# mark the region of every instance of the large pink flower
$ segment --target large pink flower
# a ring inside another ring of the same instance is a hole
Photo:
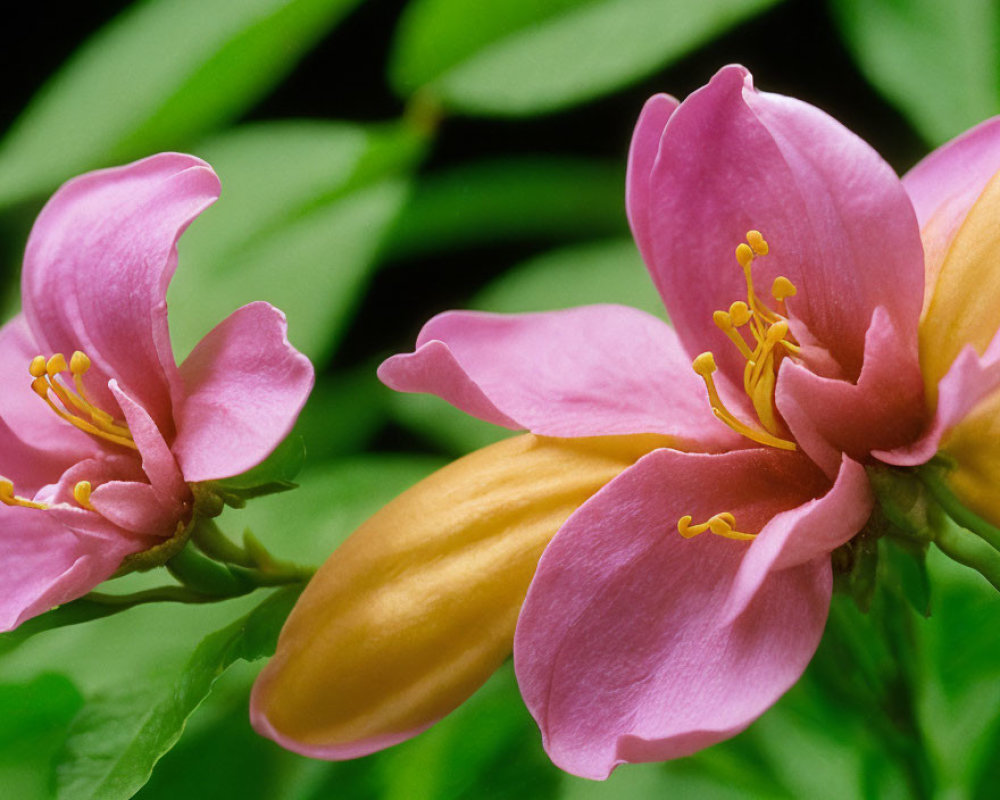
[[[984,288],[966,251],[996,252],[997,234],[971,222],[998,207],[986,182],[1000,164],[1000,134],[995,123],[931,156],[904,184],[871,148],[824,113],[801,101],[756,91],[746,70],[730,65],[682,103],[662,94],[649,100],[637,125],[629,160],[626,203],[635,238],[668,310],[674,328],[634,309],[608,305],[513,316],[450,311],[431,320],[419,335],[416,352],[389,358],[378,374],[394,390],[433,392],[476,417],[546,437],[626,437],[656,433],[663,438],[574,512],[543,551],[517,623],[513,652],[518,681],[553,762],[578,775],[603,779],[619,763],[682,757],[741,731],[799,678],[822,636],[832,591],[831,553],[862,530],[875,504],[865,468],[879,461],[904,466],[927,462],[973,406],[1000,384],[996,314],[964,318],[963,299]],[[282,638],[277,659],[256,691],[257,727],[300,752],[334,758],[369,752],[420,730],[380,715],[377,731],[358,710],[352,725],[328,726],[319,712],[283,713],[277,701],[296,680],[315,681],[324,708],[336,708],[338,685],[324,681],[320,664],[306,667],[311,641],[336,654],[341,629],[364,630],[359,611],[325,620],[309,609],[328,587],[321,571]],[[993,265],[986,298],[980,304],[1000,301],[1000,271]],[[933,266],[925,316],[924,229]],[[338,568],[336,553],[324,569],[347,584],[352,567]],[[380,546],[369,530],[349,551]],[[448,687],[450,661],[434,679]],[[389,639],[379,650],[390,661],[395,644]],[[439,685],[420,672],[427,694]],[[364,691],[398,686],[396,677]]]
[[[125,558],[169,541],[192,520],[192,484],[237,475],[261,462],[288,433],[313,384],[313,367],[287,342],[285,315],[262,301],[239,309],[207,334],[179,368],[173,357],[167,324],[166,289],[177,262],[176,241],[190,222],[219,196],[219,181],[209,166],[191,155],[162,154],[122,167],[82,175],[60,188],[40,213],[27,244],[22,277],[22,313],[0,329],[0,572],[5,591],[0,602],[0,630],[8,630],[58,604],[79,597],[117,571]]]

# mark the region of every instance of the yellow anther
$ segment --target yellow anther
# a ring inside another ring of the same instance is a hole
[[[756,538],[756,534],[749,534],[735,530],[735,517],[728,511],[711,516],[706,522],[691,526],[692,518],[689,514],[680,518],[677,523],[678,531],[683,538],[692,538],[706,531],[722,537],[737,540],[751,540]]]
[[[39,355],[32,360],[29,367],[29,372],[33,378],[39,378],[46,375],[46,360],[44,356]]]
[[[116,421],[113,416],[92,403],[88,397],[82,382],[82,375],[91,367],[91,360],[83,353],[76,350],[71,358],[71,367],[67,366],[65,358],[61,353],[56,353],[46,361],[43,356],[38,356],[32,360],[28,370],[34,378],[30,386],[60,418],[89,435],[132,449],[137,449],[127,425]],[[72,372],[76,391],[68,387],[58,375],[68,369]]]
[[[89,481],[80,481],[74,486],[73,493],[74,498],[81,507],[93,511],[94,509],[90,501],[92,486]]]
[[[700,376],[705,377],[715,372],[717,368],[712,352],[704,352],[695,358],[692,364],[694,371]]]
[[[70,371],[75,376],[82,375],[88,371],[91,365],[91,361],[88,356],[82,352],[77,350],[72,355],[70,363]]]
[[[52,377],[62,372],[67,370],[67,364],[65,358],[62,353],[57,353],[50,357],[46,365],[46,371],[49,376]]]
[[[736,418],[724,405],[711,376],[717,370],[712,352],[701,353],[693,362],[694,371],[704,380],[714,415],[742,435],[758,443],[786,450],[798,449],[795,443],[782,437],[784,427],[774,407],[774,393],[778,368],[784,356],[799,352],[798,344],[791,339],[788,321],[780,314],[767,307],[755,293],[751,266],[755,259],[768,254],[769,245],[758,230],[749,230],[745,241],[736,248],[736,258],[743,269],[746,282],[747,301],[734,301],[727,311],[718,310],[713,313],[713,321],[735,345],[746,361],[743,379],[744,389],[750,399],[761,427],[750,425]],[[779,302],[795,294],[795,287],[787,278],[779,277],[773,282],[772,293]],[[727,518],[722,516],[715,524],[720,532]],[[740,329],[746,327],[754,342],[750,343]],[[696,536],[698,526],[684,528]]]
[[[756,230],[749,230],[746,235],[747,241],[755,254],[761,256],[767,255],[769,251],[769,247],[767,243],[760,232]]]
[[[17,506],[45,510],[48,506],[17,496],[15,493],[13,482],[0,477],[0,503],[10,506]]]
[[[741,267],[745,270],[749,269],[754,259],[754,251],[747,243],[742,243],[737,246],[735,253],[736,258]]]
[[[734,301],[729,308],[729,315],[734,326],[741,327],[747,323],[751,317],[751,311],[745,302],[741,301]]]
[[[793,283],[787,278],[783,276],[777,276],[773,282],[771,292],[773,297],[780,302],[786,298],[797,294],[797,290]]]

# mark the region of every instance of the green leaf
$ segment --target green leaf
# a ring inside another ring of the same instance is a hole
[[[85,598],[80,598],[28,620],[12,631],[0,634],[0,655],[6,654],[37,634],[62,627],[75,625],[118,613],[119,609],[110,605],[94,602]]]
[[[332,351],[374,263],[384,233],[402,205],[409,189],[406,175],[422,153],[424,141],[407,127],[391,126],[372,128],[337,123],[304,121],[247,125],[195,148],[219,173],[223,188],[221,200],[194,223],[181,240],[179,268],[170,289],[172,339],[181,357],[210,329],[234,309],[253,300],[267,300],[288,314],[290,340],[311,358],[321,361]]]
[[[152,0],[134,5],[91,38],[39,92],[0,145],[0,205],[50,189],[66,178],[93,167],[117,163],[164,149],[185,149],[195,138],[238,116],[276,85],[290,72],[300,57],[360,0]]]
[[[931,585],[926,566],[927,546],[901,539],[885,537],[879,542],[884,571],[888,580],[897,587],[900,593],[918,614],[924,617],[931,617]]]
[[[73,683],[62,675],[42,674],[25,683],[11,684],[0,684],[0,717],[3,721],[0,731],[0,797],[22,800],[47,800],[51,796],[50,781],[52,762],[60,748],[71,720],[84,701]]]
[[[506,272],[478,293],[470,303],[472,308],[496,312],[516,313],[567,308],[588,304],[615,303],[636,307],[663,318],[666,314],[663,304],[633,241],[629,238],[575,246],[550,252],[523,263]]]
[[[288,587],[275,593],[245,617],[206,638],[196,650],[180,675],[167,687],[140,683],[122,688],[89,702],[74,721],[57,772],[57,796],[69,800],[112,800],[131,797],[149,778],[156,763],[178,740],[188,719],[205,698],[220,675],[237,660],[253,661],[273,653],[279,632],[302,587]]]
[[[318,375],[316,386],[299,418],[295,431],[305,439],[310,462],[317,462],[361,451],[383,424],[386,416],[387,396],[386,388],[376,377],[376,364],[365,364],[355,369],[339,371],[331,375]]]
[[[550,240],[628,234],[624,205],[624,170],[621,164],[604,164],[580,159],[535,157],[502,159],[464,165],[421,178],[392,231],[386,246],[388,254],[394,257],[418,256],[429,252],[509,241],[514,238]]]
[[[672,62],[746,18],[774,4],[777,0],[704,0],[694,3],[683,0],[507,0],[485,4],[476,0],[414,0],[401,21],[390,69],[390,78],[397,91],[406,96],[422,88],[450,108],[476,114],[523,115],[549,111],[578,103],[630,84]]]
[[[833,0],[832,9],[847,43],[868,79],[905,114],[930,144],[937,145],[1000,111],[1000,59],[996,36],[1000,27],[1000,7],[992,0],[955,0],[945,3],[935,0]]]
[[[665,318],[663,304],[630,238],[564,248],[548,253],[512,268],[483,289],[469,302],[472,308],[496,312],[512,313],[550,310],[594,303],[619,303],[638,307]],[[461,455],[512,435],[510,431],[467,415],[434,396],[392,393],[389,397],[389,409],[394,420],[450,454]]]

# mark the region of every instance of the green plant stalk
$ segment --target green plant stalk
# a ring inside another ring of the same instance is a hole
[[[962,504],[942,479],[940,471],[934,468],[918,470],[918,474],[921,481],[944,512],[959,526],[973,533],[1000,553],[1000,530],[989,523]]]

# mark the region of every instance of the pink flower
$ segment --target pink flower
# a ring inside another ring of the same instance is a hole
[[[433,318],[420,333],[415,353],[390,357],[378,374],[394,390],[432,392],[479,418],[546,437],[666,436],[577,509],[547,545],[517,620],[513,649],[518,682],[554,763],[582,777],[605,778],[617,764],[682,757],[740,732],[780,697],[801,675],[822,636],[832,592],[831,553],[862,530],[875,504],[864,467],[879,462],[907,466],[928,461],[976,403],[1000,384],[1000,337],[996,337],[1000,271],[984,255],[996,252],[996,219],[1000,182],[985,183],[1000,165],[1000,126],[993,123],[933,155],[903,182],[871,148],[821,111],[801,101],[755,91],[747,70],[730,65],[682,103],[662,94],[649,100],[637,125],[628,162],[627,207],[635,238],[668,310],[674,328],[634,309],[608,305],[512,316],[452,311]],[[358,610],[319,617],[316,598],[331,590],[321,570],[291,618],[274,663],[255,691],[257,728],[305,754],[334,758],[355,756],[390,744],[422,729],[391,720],[350,742],[350,725],[329,726],[319,712],[291,720],[270,700],[300,679],[330,708],[339,692],[306,644],[323,640],[323,655],[337,654],[344,628],[357,632]],[[372,649],[371,664],[388,663],[423,632],[415,625]],[[339,577],[338,593],[370,587],[334,554],[324,570]],[[413,707],[448,683],[449,663],[404,696]],[[363,536],[344,545],[351,559],[381,546],[374,517]],[[926,303],[921,225],[933,265]],[[416,524],[428,525],[428,489],[422,495]],[[399,685],[397,678],[364,688],[375,708],[375,690]],[[985,290],[971,320],[962,304]],[[264,716],[268,709],[286,726],[282,732]]]
[[[286,437],[313,384],[313,367],[287,342],[285,315],[262,301],[242,307],[209,332],[179,368],[173,358],[167,322],[166,291],[177,262],[176,242],[189,223],[218,197],[220,183],[208,164],[189,155],[161,154],[126,166],[82,175],[61,187],[38,216],[27,246],[22,277],[22,312],[0,330],[0,539],[3,597],[0,601],[0,630],[8,630],[54,606],[75,599],[115,573],[127,558],[168,542],[192,521],[192,484],[238,475],[263,460]]]

